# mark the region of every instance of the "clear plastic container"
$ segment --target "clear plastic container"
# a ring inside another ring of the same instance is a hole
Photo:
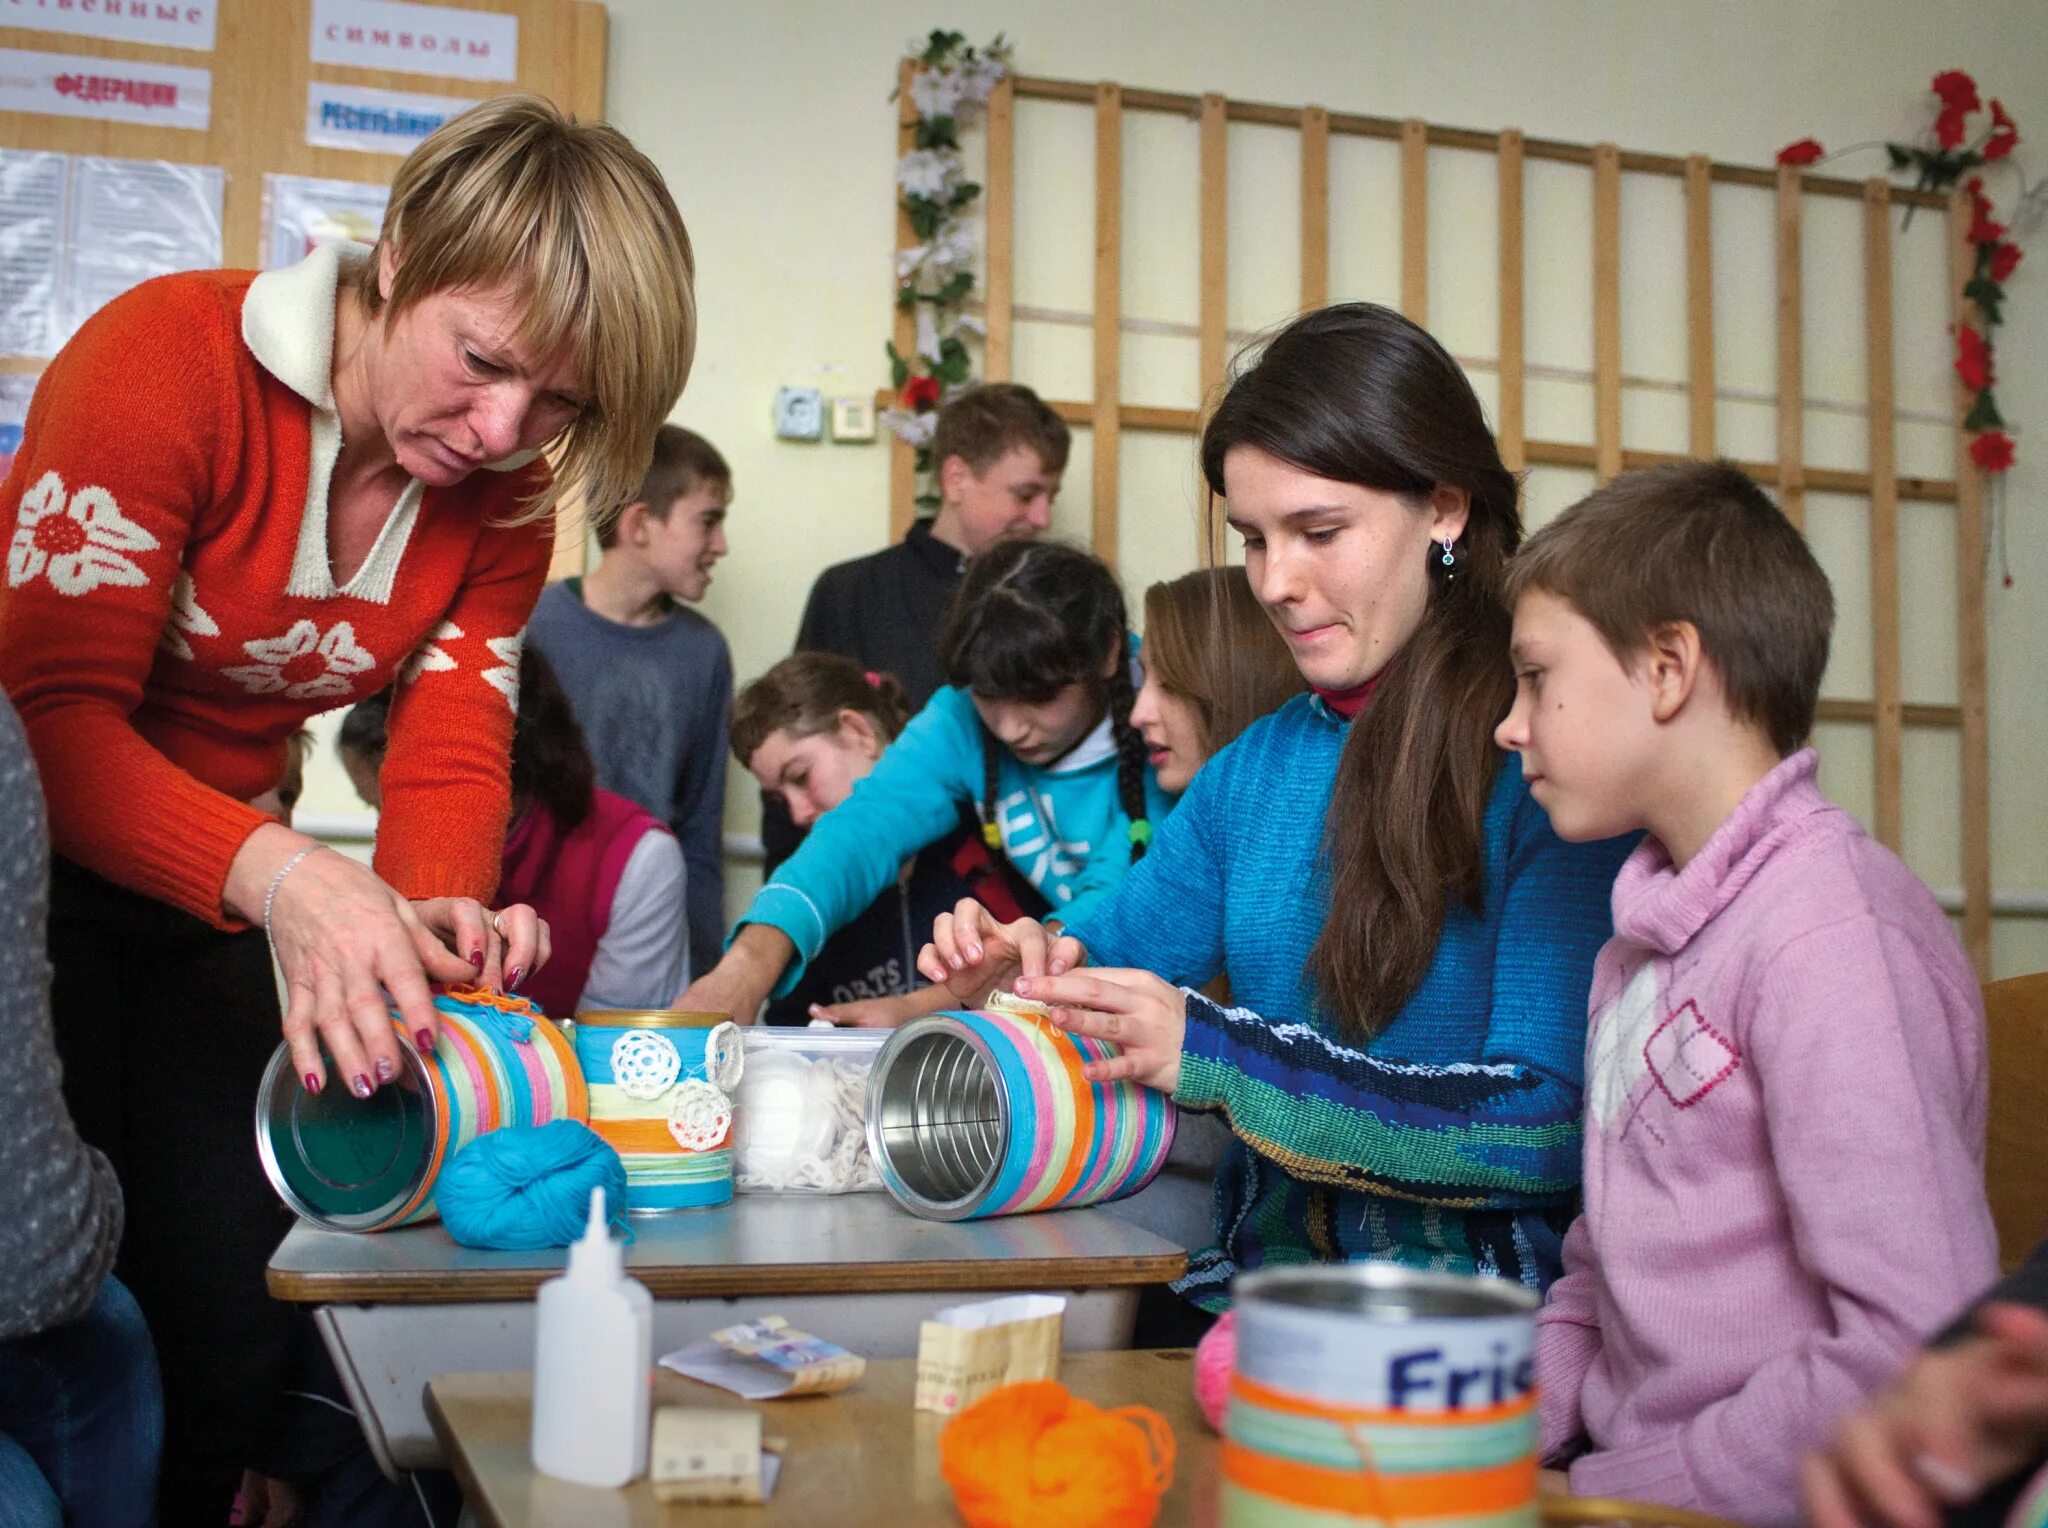
[[[743,1030],[744,1066],[735,1096],[734,1151],[735,1188],[742,1193],[782,1192],[829,1193],[883,1190],[869,1150],[866,1126],[867,1086],[873,1063],[893,1031],[880,1029],[808,1028],[755,1025]]]

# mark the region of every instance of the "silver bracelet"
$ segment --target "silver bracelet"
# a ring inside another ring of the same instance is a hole
[[[269,884],[264,901],[262,921],[267,940],[274,946],[271,924],[274,902],[283,881],[304,859],[322,846],[315,844],[302,849],[289,858],[273,876]]]

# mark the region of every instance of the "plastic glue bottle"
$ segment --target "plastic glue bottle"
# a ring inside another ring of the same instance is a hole
[[[640,1477],[647,1469],[650,1441],[652,1302],[646,1287],[624,1272],[623,1245],[610,1237],[602,1186],[593,1190],[588,1223],[583,1237],[571,1246],[566,1274],[544,1282],[538,1294],[531,1453],[536,1470],[559,1479],[596,1487],[620,1487]]]

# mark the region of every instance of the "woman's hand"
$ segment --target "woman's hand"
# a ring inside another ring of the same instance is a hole
[[[464,979],[493,991],[516,992],[526,977],[542,969],[552,952],[548,924],[527,904],[515,904],[492,913],[471,898],[439,898],[412,902],[415,917],[448,947],[469,961],[475,974]]]
[[[399,1075],[399,1053],[388,1010],[395,1005],[417,1047],[425,1054],[433,1049],[438,1025],[427,982],[474,982],[481,967],[450,952],[418,918],[413,906],[361,864],[279,825],[267,823],[252,833],[231,865],[224,902],[228,910],[261,927],[272,884],[270,934],[288,993],[282,1031],[291,1048],[295,1074],[316,1093],[327,1081],[322,1043],[352,1092],[362,1098]],[[276,873],[304,848],[312,850],[277,882]]]
[[[992,990],[1010,988],[1018,978],[1063,973],[1086,963],[1085,949],[1070,935],[1057,935],[1033,918],[1022,918],[1007,924],[1000,922],[978,900],[964,898],[951,913],[941,913],[934,923],[932,941],[919,953],[918,970],[931,982],[947,987],[956,1002],[969,1007],[979,1006]]]
[[[2038,1458],[2048,1443],[2048,1313],[2016,1304],[1992,1303],[1977,1314],[1974,1334],[1956,1345],[1923,1352],[1897,1381],[1841,1425],[1830,1448],[1807,1458],[1802,1473],[1802,1497],[1814,1528],[1852,1528],[1869,1523],[1899,1528],[1939,1528],[1945,1507],[1965,1504]]]
[[[954,999],[945,986],[931,986],[908,993],[830,1005],[812,1004],[808,1011],[811,1019],[823,1019],[840,1027],[886,1028],[898,1027],[914,1018],[952,1006]]]
[[[1083,1066],[1083,1076],[1090,1082],[1131,1080],[1169,1094],[1177,1088],[1186,1029],[1186,994],[1149,971],[1130,969],[1104,969],[1066,975],[1020,978],[1011,989],[1019,996],[1054,1006],[1051,1021],[1063,1030],[1117,1043],[1123,1054]]]
[[[779,929],[767,924],[750,923],[743,926],[717,964],[691,984],[675,1001],[675,1007],[684,1011],[727,1014],[737,1025],[753,1024],[797,950],[792,941]]]
[[[299,1521],[301,1506],[296,1490],[289,1481],[260,1474],[252,1470],[244,1470],[240,1487],[232,1504],[228,1521],[237,1528],[290,1528]]]

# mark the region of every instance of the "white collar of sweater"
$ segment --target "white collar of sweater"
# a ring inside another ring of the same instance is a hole
[[[1809,746],[1785,758],[1747,792],[1730,815],[1682,869],[1675,868],[1663,843],[1647,836],[1623,864],[1611,891],[1615,934],[1667,956],[1680,952],[1762,869],[1787,841],[1801,834],[1805,820],[1817,813],[1835,810],[1816,786],[1817,752]]]
[[[352,280],[372,253],[368,247],[346,240],[320,245],[295,265],[261,273],[251,282],[243,305],[242,336],[258,363],[322,414],[335,413],[332,385],[334,322],[338,289],[345,280]],[[513,471],[528,464],[540,453],[528,450],[484,465],[487,471]]]

